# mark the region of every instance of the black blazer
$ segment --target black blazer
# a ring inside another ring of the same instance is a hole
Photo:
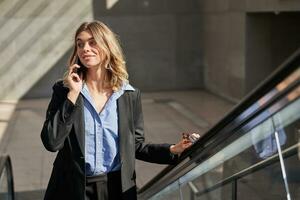
[[[84,200],[85,192],[85,140],[83,104],[83,98],[80,93],[75,105],[67,98],[68,88],[63,86],[62,80],[54,83],[52,97],[47,110],[46,117],[41,134],[42,141],[46,149],[52,152],[59,151],[54,162],[52,172],[45,195],[46,200],[70,199],[75,200]],[[170,153],[169,148],[170,144],[144,144],[144,131],[143,118],[140,94],[139,90],[135,88],[135,91],[125,91],[123,95],[117,100],[120,147],[121,172],[122,188],[124,199],[136,199],[135,174],[135,158],[150,162],[164,164],[170,164],[175,163],[178,158]]]

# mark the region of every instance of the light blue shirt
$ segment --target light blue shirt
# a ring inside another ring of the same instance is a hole
[[[85,131],[85,161],[86,175],[89,176],[98,175],[103,173],[107,173],[111,171],[115,171],[120,169],[119,141],[118,124],[117,99],[123,94],[125,90],[135,90],[130,84],[125,83],[120,90],[114,92],[107,101],[101,113],[97,113],[96,108],[86,85],[85,83],[81,92],[84,98],[84,109]]]

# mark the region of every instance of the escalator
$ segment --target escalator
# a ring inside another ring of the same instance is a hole
[[[300,83],[300,48],[272,74],[218,123],[211,129],[187,151],[183,154],[177,164],[173,166],[169,166],[141,188],[138,192],[139,199],[165,199],[218,200],[265,200],[300,199]]]
[[[187,151],[183,153],[176,165],[169,166],[138,190],[138,199],[172,200],[174,199],[187,200],[265,200],[300,199],[300,48],[271,75],[218,123],[212,128]],[[11,161],[9,156],[4,155],[0,157],[0,200],[15,200]]]
[[[10,157],[6,155],[2,155],[1,157],[0,155],[0,200],[14,200],[14,186],[13,179],[12,166]]]

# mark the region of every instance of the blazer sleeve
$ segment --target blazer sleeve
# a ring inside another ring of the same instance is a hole
[[[171,144],[157,144],[145,143],[144,130],[144,125],[141,100],[141,95],[140,91],[137,89],[135,100],[134,111],[133,116],[134,120],[135,136],[135,148],[136,158],[147,162],[162,164],[175,164],[178,159],[178,156],[173,154],[170,152],[170,148]]]
[[[41,133],[41,139],[45,147],[48,151],[55,152],[59,150],[63,147],[65,139],[69,134],[72,128],[73,122],[73,115],[75,111],[77,105],[72,103],[67,97],[68,89],[64,87],[62,81],[61,81],[54,84],[52,97],[48,106],[46,114],[46,119],[43,126]]]

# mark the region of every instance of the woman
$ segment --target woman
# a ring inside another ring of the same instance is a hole
[[[41,134],[42,141],[46,149],[53,152],[58,152],[45,196],[46,200],[69,199],[75,200],[92,199],[136,199],[135,174],[135,158],[154,163],[169,164],[176,162],[177,156],[192,144],[190,140],[183,139],[175,145],[163,144],[144,144],[143,120],[140,91],[129,84],[123,54],[115,35],[106,25],[98,21],[83,23],[76,32],[75,37],[74,49],[69,61],[69,66],[63,81],[59,81],[54,84],[52,98],[48,107],[46,119]]]

